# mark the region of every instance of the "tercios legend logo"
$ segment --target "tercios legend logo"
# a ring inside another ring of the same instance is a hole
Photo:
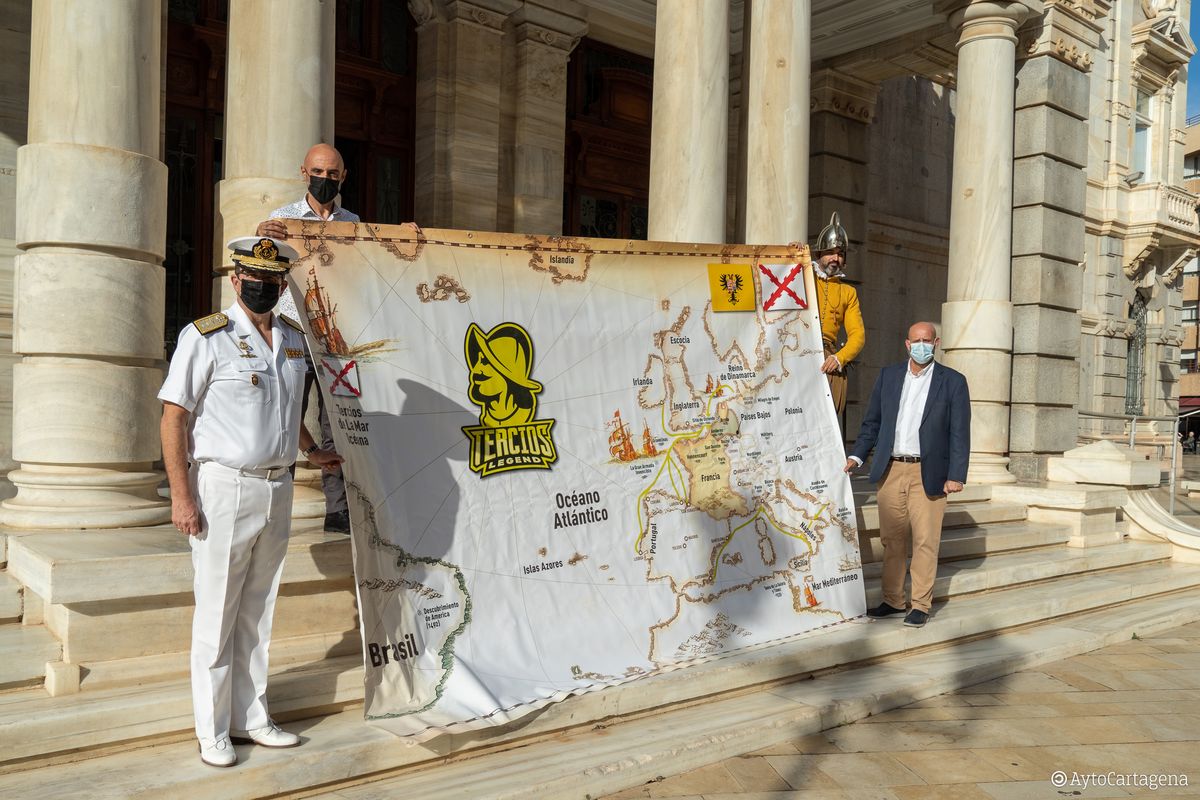
[[[465,352],[469,375],[469,399],[480,408],[479,425],[461,428],[470,440],[470,469],[483,477],[500,472],[527,469],[548,469],[558,459],[551,433],[554,419],[536,420],[537,396],[544,387],[530,377],[533,365],[533,343],[527,331],[517,323],[503,322],[486,333],[474,322],[469,325],[465,338]]]

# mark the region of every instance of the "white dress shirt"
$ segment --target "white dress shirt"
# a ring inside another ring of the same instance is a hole
[[[272,316],[272,344],[269,348],[237,301],[223,312],[230,318],[225,328],[202,335],[194,324],[183,328],[165,381],[157,398],[189,410],[189,456],[195,462],[213,461],[234,469],[263,469],[291,466],[298,448],[301,419],[301,403],[306,369],[303,334]]]
[[[309,204],[306,193],[299,201],[278,208],[271,212],[269,219],[288,219],[323,220]],[[297,308],[289,290],[284,289],[276,309],[276,313],[287,316],[296,321],[301,321]],[[360,222],[358,215],[343,208],[335,203],[333,210],[327,221],[337,221]],[[298,279],[289,275],[289,281]]]
[[[931,382],[935,362],[931,361],[916,374],[911,371],[911,362],[906,365],[904,381],[898,409],[893,447],[892,456],[920,456],[919,428],[922,420]]]

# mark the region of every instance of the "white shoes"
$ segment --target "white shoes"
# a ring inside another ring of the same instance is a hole
[[[199,743],[201,760],[208,765],[216,767],[231,767],[237,763],[237,755],[229,738],[223,736],[216,739],[201,739]]]
[[[302,742],[298,735],[284,731],[277,726],[273,720],[268,720],[268,725],[247,731],[234,731],[230,733],[234,738],[250,741],[261,746],[277,748],[286,748],[298,746]]]

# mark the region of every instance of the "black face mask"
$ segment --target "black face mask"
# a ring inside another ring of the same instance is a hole
[[[239,296],[242,301],[251,312],[261,314],[269,312],[276,304],[284,287],[280,284],[268,283],[264,281],[242,278]]]
[[[308,187],[309,192],[317,202],[323,205],[333,200],[338,194],[340,187],[338,181],[326,177],[310,176]]]

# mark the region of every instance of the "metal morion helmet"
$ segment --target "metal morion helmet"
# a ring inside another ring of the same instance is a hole
[[[844,252],[848,250],[849,242],[847,233],[840,223],[839,213],[833,212],[829,224],[824,227],[817,238],[814,251],[818,253],[827,251],[840,249]]]

